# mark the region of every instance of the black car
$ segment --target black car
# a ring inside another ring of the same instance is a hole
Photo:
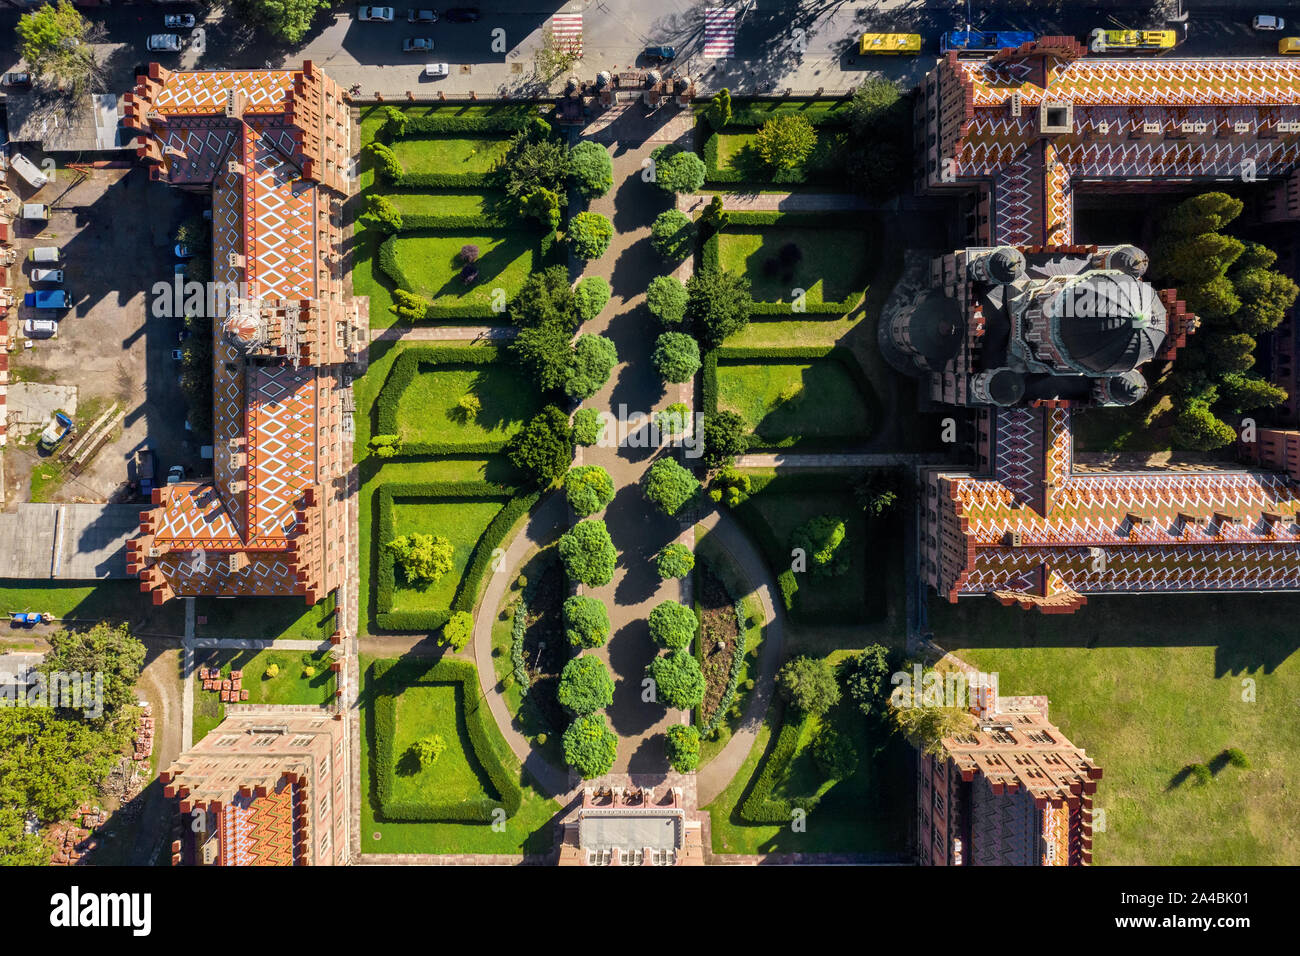
[[[456,7],[445,10],[441,15],[443,20],[454,23],[463,23],[476,22],[481,19],[481,14],[478,8],[468,7]]]

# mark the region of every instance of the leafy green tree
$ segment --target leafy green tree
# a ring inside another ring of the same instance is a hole
[[[605,385],[618,361],[616,349],[612,341],[605,337],[593,334],[583,334],[574,342],[572,358],[564,385],[565,393],[572,399],[580,401],[593,395]]]
[[[717,474],[709,486],[709,499],[717,503],[724,503],[729,507],[736,507],[749,497],[752,490],[752,478],[731,466],[724,466]]]
[[[602,145],[590,140],[585,140],[575,145],[570,151],[570,175],[581,195],[588,199],[593,199],[605,195],[613,185],[612,162],[608,153]]]
[[[405,134],[409,121],[408,114],[392,105],[384,107],[383,112],[385,119],[382,129],[383,136],[389,141],[402,138]]]
[[[419,295],[399,288],[393,290],[392,296],[394,303],[391,309],[395,314],[409,322],[415,322],[425,319],[431,306],[431,302]]]
[[[651,611],[648,617],[649,632],[652,639],[657,645],[669,650],[676,650],[688,647],[695,636],[698,624],[695,614],[692,610],[673,600],[666,600],[657,605]]]
[[[559,321],[522,329],[509,344],[507,351],[542,392],[552,392],[564,389],[573,370],[574,358],[574,348],[571,339],[571,332]]]
[[[730,220],[730,215],[724,208],[724,204],[721,195],[715,194],[701,215],[700,220],[703,224],[712,229],[718,231],[726,227]]]
[[[53,78],[70,87],[74,96],[86,92],[97,71],[91,39],[92,28],[70,0],[57,0],[57,3],[44,3],[20,17],[15,29],[19,40],[19,52],[34,74]]]
[[[1206,233],[1218,232],[1239,216],[1244,207],[1242,201],[1224,193],[1211,191],[1188,198],[1173,208],[1165,218],[1162,233],[1176,238],[1187,238]]]
[[[1255,361],[1253,353],[1257,342],[1252,337],[1244,333],[1222,333],[1208,332],[1201,343],[1215,370],[1220,373],[1232,371],[1243,371],[1253,366]]]
[[[703,446],[702,460],[706,467],[712,469],[733,465],[736,457],[745,453],[748,448],[749,440],[744,420],[735,412],[725,411],[704,416],[702,431]]]
[[[382,230],[389,233],[401,232],[404,224],[402,216],[395,206],[386,196],[379,194],[369,194],[367,198],[366,214],[374,219]]]
[[[572,434],[567,415],[554,405],[548,405],[532,418],[507,444],[507,454],[513,464],[527,473],[538,485],[548,485],[564,475],[572,462],[574,453]]]
[[[893,670],[888,649],[878,643],[870,645],[844,662],[843,668],[845,688],[865,716],[880,719],[886,716],[891,688],[890,679]]]
[[[669,262],[680,262],[691,252],[694,241],[694,224],[688,215],[676,209],[670,209],[658,214],[651,227],[651,245],[662,258]]]
[[[655,426],[663,437],[673,437],[684,434],[691,420],[691,410],[685,403],[677,402],[669,405],[655,415]]]
[[[562,744],[566,763],[584,779],[593,779],[608,772],[616,757],[618,740],[617,735],[607,727],[605,715],[593,713],[578,716],[563,733]]]
[[[445,739],[439,734],[431,734],[418,739],[412,748],[418,765],[423,769],[433,766],[446,748]]]
[[[848,735],[840,733],[830,726],[823,726],[813,741],[813,750],[814,760],[820,770],[831,780],[843,780],[851,777],[858,767],[858,755]]]
[[[1243,253],[1234,264],[1234,270],[1241,272],[1257,269],[1270,269],[1277,260],[1277,254],[1270,249],[1257,242],[1245,241]]]
[[[538,185],[521,197],[519,207],[522,216],[536,221],[547,230],[555,230],[559,226],[561,214],[559,193]]]
[[[297,44],[306,36],[318,12],[331,6],[328,0],[238,0],[237,5],[246,13],[249,20],[264,27],[272,37],[290,44]]]
[[[1259,335],[1276,329],[1294,303],[1300,290],[1291,278],[1279,272],[1263,268],[1253,268],[1233,272],[1232,283],[1242,303],[1240,310],[1233,315],[1233,321],[1242,331],[1252,335]]]
[[[404,174],[404,170],[399,159],[391,148],[382,142],[375,140],[363,147],[363,152],[368,152],[377,173],[391,182],[399,180]]]
[[[50,647],[37,670],[47,675],[59,672],[99,673],[103,675],[103,705],[106,718],[135,703],[136,697],[134,689],[145,659],[145,646],[123,626],[101,622],[85,632],[59,630],[48,637]]]
[[[1225,319],[1240,310],[1241,304],[1232,281],[1225,276],[1215,276],[1206,282],[1181,284],[1178,291],[1186,303],[1188,310],[1205,320],[1212,321]]]
[[[683,383],[691,381],[700,368],[701,362],[698,345],[693,337],[682,333],[669,331],[658,336],[651,358],[656,369],[667,383]]]
[[[781,113],[766,121],[756,134],[754,144],[759,155],[768,167],[779,170],[789,170],[799,167],[808,159],[816,145],[817,139],[816,132],[806,117],[798,113]]]
[[[651,313],[665,325],[672,326],[678,325],[684,320],[687,303],[687,289],[680,280],[673,276],[658,276],[650,281],[647,292],[647,306]]]
[[[574,255],[582,259],[589,260],[599,258],[607,249],[613,237],[613,226],[609,219],[599,213],[584,211],[573,216],[569,223],[568,239]]]
[[[679,542],[670,542],[656,554],[656,569],[660,578],[664,580],[685,577],[692,571],[695,565],[694,555],[686,545]]]
[[[615,492],[613,481],[607,470],[597,465],[573,467],[566,475],[564,480],[566,496],[568,503],[575,513],[583,518],[601,510],[613,499]]]
[[[719,131],[731,122],[733,112],[730,91],[723,87],[712,98],[706,112],[706,117],[712,128]]]
[[[453,568],[454,547],[447,538],[440,535],[412,533],[396,537],[387,543],[386,548],[393,553],[395,560],[409,583],[416,586],[425,586],[435,582]]]
[[[679,773],[690,773],[698,768],[700,757],[700,730],[694,726],[686,724],[672,724],[666,732],[666,754],[673,769]]]
[[[612,578],[617,559],[617,555],[604,522],[599,520],[585,520],[579,522],[559,539],[558,550],[568,577],[590,587],[601,587],[609,583]]]
[[[821,515],[811,519],[796,529],[791,536],[791,547],[800,549],[807,555],[810,572],[823,576],[834,576],[843,574],[848,570],[850,555],[846,542],[847,530],[843,519],[830,515]]]
[[[602,276],[587,276],[580,280],[575,289],[575,303],[578,315],[581,321],[585,322],[594,319],[608,302],[611,296],[611,290],[609,284]]]
[[[706,174],[705,164],[696,153],[684,150],[674,144],[664,144],[652,151],[651,156],[654,165],[655,181],[660,188],[669,193],[692,193],[698,191],[703,185]]]
[[[687,301],[684,318],[695,330],[702,344],[709,348],[719,346],[727,336],[740,332],[747,326],[753,306],[753,299],[748,278],[706,266],[695,273],[687,283]]]
[[[901,731],[911,744],[927,755],[940,756],[945,752],[942,743],[943,739],[969,733],[974,726],[974,717],[962,707],[904,706],[890,708],[897,729]]]
[[[18,866],[47,866],[50,862],[51,852],[39,833],[27,833],[26,828],[26,812],[22,806],[0,806],[0,865],[9,867]],[[0,788],[0,799],[8,795]]]
[[[1187,238],[1167,240],[1157,245],[1152,262],[1152,270],[1155,275],[1172,278],[1181,283],[1202,284],[1224,274],[1244,251],[1244,244],[1238,239],[1217,233],[1204,233]]]
[[[605,427],[605,423],[597,409],[591,408],[581,408],[573,413],[573,438],[578,445],[589,446],[597,444],[602,438]]]
[[[569,172],[569,151],[562,143],[542,135],[533,127],[517,134],[495,172],[495,184],[517,203],[539,187],[558,194]]]
[[[473,634],[474,622],[473,615],[465,611],[455,611],[450,617],[443,627],[439,643],[450,647],[455,651],[460,651],[467,645]]]
[[[894,83],[884,77],[866,80],[858,87],[846,109],[848,124],[842,153],[847,177],[855,189],[877,199],[885,199],[905,191],[912,171],[911,151],[912,123],[910,99],[902,94]]]
[[[597,599],[582,595],[575,595],[567,598],[562,606],[562,615],[567,639],[572,646],[582,648],[595,648],[604,645],[610,634],[610,621],[606,607]]]
[[[675,650],[665,656],[656,656],[648,666],[647,673],[654,683],[658,700],[673,708],[682,709],[694,708],[702,702],[706,687],[706,681],[698,663],[692,654],[685,650]]]
[[[642,487],[646,498],[657,506],[663,513],[671,516],[676,514],[691,501],[700,488],[699,483],[692,473],[672,458],[664,457],[655,461],[647,471],[642,480]]]
[[[578,50],[571,44],[557,39],[551,24],[547,23],[542,29],[541,42],[534,52],[534,71],[537,77],[547,82],[572,68],[579,58]]]
[[[1229,372],[1222,376],[1220,390],[1223,401],[1233,412],[1238,413],[1257,408],[1274,406],[1284,403],[1288,397],[1286,390],[1274,385],[1258,375],[1250,375],[1240,372]]]
[[[614,683],[604,662],[594,655],[581,655],[570,660],[563,669],[557,691],[557,698],[562,705],[577,714],[590,714],[609,706],[613,699]]]
[[[561,265],[553,265],[541,271],[530,274],[509,306],[509,314],[512,322],[521,328],[533,328],[552,323],[560,325],[570,334],[577,330],[579,324],[576,295],[570,283],[567,269]]]
[[[870,517],[879,518],[894,508],[898,500],[899,476],[892,471],[876,469],[868,471],[854,487],[855,500]]]
[[[787,661],[780,669],[777,676],[777,687],[784,699],[804,715],[816,717],[828,712],[840,700],[840,689],[832,668],[826,660],[807,656],[800,656]]]
[[[1179,408],[1175,417],[1174,436],[1180,446],[1196,450],[1206,451],[1223,447],[1236,440],[1236,433],[1231,426],[1220,420],[1213,413],[1205,400],[1196,399],[1185,403]]]

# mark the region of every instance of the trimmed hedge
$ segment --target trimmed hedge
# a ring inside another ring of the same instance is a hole
[[[489,710],[479,693],[476,667],[469,661],[444,658],[426,669],[421,661],[384,659],[373,662],[370,669],[369,688],[372,693],[371,728],[374,746],[373,772],[376,795],[376,816],[385,821],[439,821],[492,823],[497,809],[503,810],[507,818],[517,813],[522,802],[522,789],[513,772],[507,768],[492,740],[492,734],[497,731]],[[395,755],[397,692],[413,683],[460,683],[466,726],[474,755],[501,799],[483,798],[442,803],[423,797],[398,802],[392,795],[396,759]]]
[[[378,526],[373,536],[378,552],[375,595],[376,608],[375,629],[392,631],[430,631],[442,627],[454,611],[473,612],[483,578],[494,551],[514,523],[535,505],[541,493],[537,490],[521,493],[511,487],[485,482],[465,481],[461,482],[400,483],[381,484],[375,492],[377,498],[376,519]],[[449,609],[393,610],[393,594],[396,587],[395,561],[391,552],[384,546],[391,531],[393,501],[395,497],[434,499],[477,498],[500,498],[506,503],[491,521],[476,545]]]
[[[389,278],[398,289],[413,292],[413,285],[396,261],[395,244],[398,239],[419,230],[407,227],[408,218],[404,216],[403,231],[389,235],[380,245],[377,254],[378,269]],[[491,319],[500,325],[506,321],[506,315],[493,310],[491,304],[447,304],[429,303],[424,318],[428,320],[451,319]],[[538,270],[552,252],[555,233],[551,232],[543,236],[533,257],[533,271]],[[409,217],[413,220],[422,217]]]
[[[535,115],[525,110],[494,115],[450,115],[438,112],[419,116],[407,115],[405,129],[399,139],[419,138],[423,136],[450,133],[514,133],[527,127]],[[386,124],[380,129],[386,140],[390,140]]]
[[[807,813],[813,810],[818,802],[816,797],[804,797],[792,799],[773,798],[772,791],[775,786],[784,776],[796,752],[803,727],[803,721],[784,718],[774,744],[763,762],[761,771],[750,792],[738,809],[740,818],[749,824],[786,825],[790,823],[794,809],[800,809]]]
[[[514,609],[511,630],[511,655],[512,675],[520,692],[521,697],[527,696],[530,688],[530,682],[524,658],[524,643],[528,609],[522,597]]]

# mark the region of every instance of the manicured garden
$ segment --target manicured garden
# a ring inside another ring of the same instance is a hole
[[[766,229],[747,229],[738,226],[729,228],[718,236],[718,258],[721,269],[749,276],[755,299],[761,302],[791,302],[794,289],[804,289],[807,304],[816,305],[847,300],[856,294],[860,295],[869,283],[875,255],[863,230],[785,226]]]
[[[196,649],[194,659],[196,668],[217,668],[226,679],[234,669],[242,672],[242,689],[249,691],[248,700],[239,703],[284,705],[305,704],[324,705],[333,700],[338,683],[330,667],[333,657],[329,652],[309,652],[269,649],[260,651]],[[204,688],[197,671],[191,677],[195,684],[194,695],[193,740],[197,742],[224,720],[225,710],[218,691]]]
[[[730,350],[720,350],[716,363],[716,410],[738,412],[755,439],[750,444],[753,449],[842,441],[862,440],[870,435],[875,425],[875,394],[864,394],[865,377],[853,374],[852,356],[759,359],[729,358]]]
[[[272,640],[279,639],[301,639],[328,640],[338,627],[335,617],[336,597],[332,594],[311,607],[296,597],[233,600],[207,597],[195,598],[196,625],[195,637]]]

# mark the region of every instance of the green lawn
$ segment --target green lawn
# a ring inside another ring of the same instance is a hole
[[[1105,812],[1105,831],[1095,834],[1094,863],[1120,865],[1295,865],[1300,862],[1300,808],[1293,785],[1300,759],[1300,671],[1294,595],[1150,595],[1093,598],[1074,615],[1019,614],[988,599],[973,599],[954,606],[931,598],[930,621],[937,643],[983,671],[1000,673],[1000,693],[1048,695],[1052,721],[1104,768],[1094,805]],[[1218,759],[1226,748],[1241,748],[1252,767],[1221,766]],[[1215,777],[1203,786],[1186,777],[1185,767],[1200,763],[1211,767]]]
[[[793,438],[824,439],[866,437],[874,423],[857,383],[841,361],[828,358],[754,362],[720,360],[717,369],[718,410],[738,412],[752,432],[765,441],[776,442]]]
[[[416,533],[434,534],[447,538],[454,547],[453,568],[427,587],[413,587],[405,581],[399,569],[393,596],[393,610],[446,609],[450,607],[478,540],[504,504],[503,500],[463,498],[426,500],[396,497],[393,504],[394,527],[386,537]]]
[[[302,599],[293,597],[244,599],[196,598],[196,637],[202,637],[273,640],[278,639],[301,639],[328,640],[336,628],[335,616],[336,598],[331,594],[313,606],[307,606]]]
[[[373,787],[369,764],[371,753],[368,744],[361,748],[361,853],[422,853],[545,854],[552,849],[554,838],[552,819],[562,810],[558,803],[535,791],[495,726],[491,730],[493,749],[523,781],[523,800],[519,811],[498,830],[489,824],[451,823],[403,823],[377,822],[373,805]],[[435,766],[439,767],[450,757],[468,762],[464,755],[466,744],[461,736],[444,735],[447,747]],[[360,662],[363,698],[370,693],[369,670],[374,658],[362,655]],[[363,741],[369,741],[370,707],[361,707],[361,735]],[[433,698],[406,710],[407,719],[427,706],[439,707],[448,702]],[[399,698],[399,723],[403,718],[402,699],[410,689]],[[458,731],[463,729],[463,718],[457,710]],[[437,721],[446,720],[442,713],[429,715]],[[397,753],[402,750],[401,735],[407,730],[400,730]],[[453,750],[460,748],[460,758],[453,757]]]
[[[397,140],[389,145],[408,174],[449,173],[486,173],[491,171],[509,150],[510,138],[493,136],[484,138],[472,138],[461,135],[437,135],[424,137]]]
[[[503,289],[507,300],[515,295],[534,267],[538,245],[536,234],[524,231],[513,231],[490,234],[476,234],[471,231],[443,231],[436,234],[425,232],[401,233],[394,240],[395,261],[413,291],[436,305],[462,305],[491,306],[495,289]],[[480,276],[467,286],[460,278],[461,265],[456,258],[464,245],[477,245],[481,255],[476,264]]]
[[[72,585],[58,582],[9,579],[0,579],[0,610],[6,613],[20,611],[44,612],[68,622],[93,623],[103,620],[128,622],[136,632],[181,636],[184,629],[184,601],[175,599],[161,606],[152,605],[149,595],[140,592],[138,580],[111,580],[89,585]],[[10,630],[15,634],[22,634],[21,630]]]
[[[396,801],[410,801],[423,794],[438,802],[453,802],[457,799],[499,798],[474,753],[466,727],[460,683],[432,683],[409,686],[397,697],[394,749],[395,768],[392,797]],[[421,767],[411,752],[418,740],[429,735],[441,735],[447,747],[433,764]]]
[[[489,214],[501,194],[489,191],[456,191],[428,192],[390,191],[372,187],[370,191],[386,195],[402,215],[461,215],[480,216]]]
[[[773,226],[764,228],[731,227],[718,235],[719,267],[726,271],[750,277],[755,300],[763,302],[791,302],[794,288],[805,289],[807,303],[839,302],[861,294],[869,283],[871,262],[868,232],[854,229]],[[792,243],[802,254],[795,265],[780,265],[780,251]]]
[[[397,419],[402,442],[458,445],[507,440],[523,427],[524,422],[540,409],[541,403],[535,389],[512,363],[501,362],[468,366],[422,365],[397,402]],[[463,395],[474,395],[483,406],[471,421],[457,414],[457,402]]]
[[[717,162],[719,172],[735,172],[744,176],[746,182],[766,182],[774,179],[775,171],[764,162],[755,145],[757,130],[747,132],[730,132],[719,134]],[[842,136],[832,129],[823,127],[817,130],[817,142],[806,160],[784,175],[796,178],[804,177],[821,182],[831,180],[838,174],[842,175],[840,156],[842,148]]]
[[[336,686],[334,674],[328,669],[332,658],[328,652],[309,652],[271,649],[262,651],[197,649],[195,653],[194,696],[193,738],[196,743],[224,720],[225,709],[218,691],[205,690],[197,674],[197,667],[218,667],[225,678],[231,670],[243,670],[242,688],[249,690],[248,704],[277,704],[284,705],[307,704],[323,705],[333,699]],[[305,672],[304,656],[310,660],[316,674],[309,677]],[[279,671],[273,678],[265,673],[272,664],[278,665]]]

